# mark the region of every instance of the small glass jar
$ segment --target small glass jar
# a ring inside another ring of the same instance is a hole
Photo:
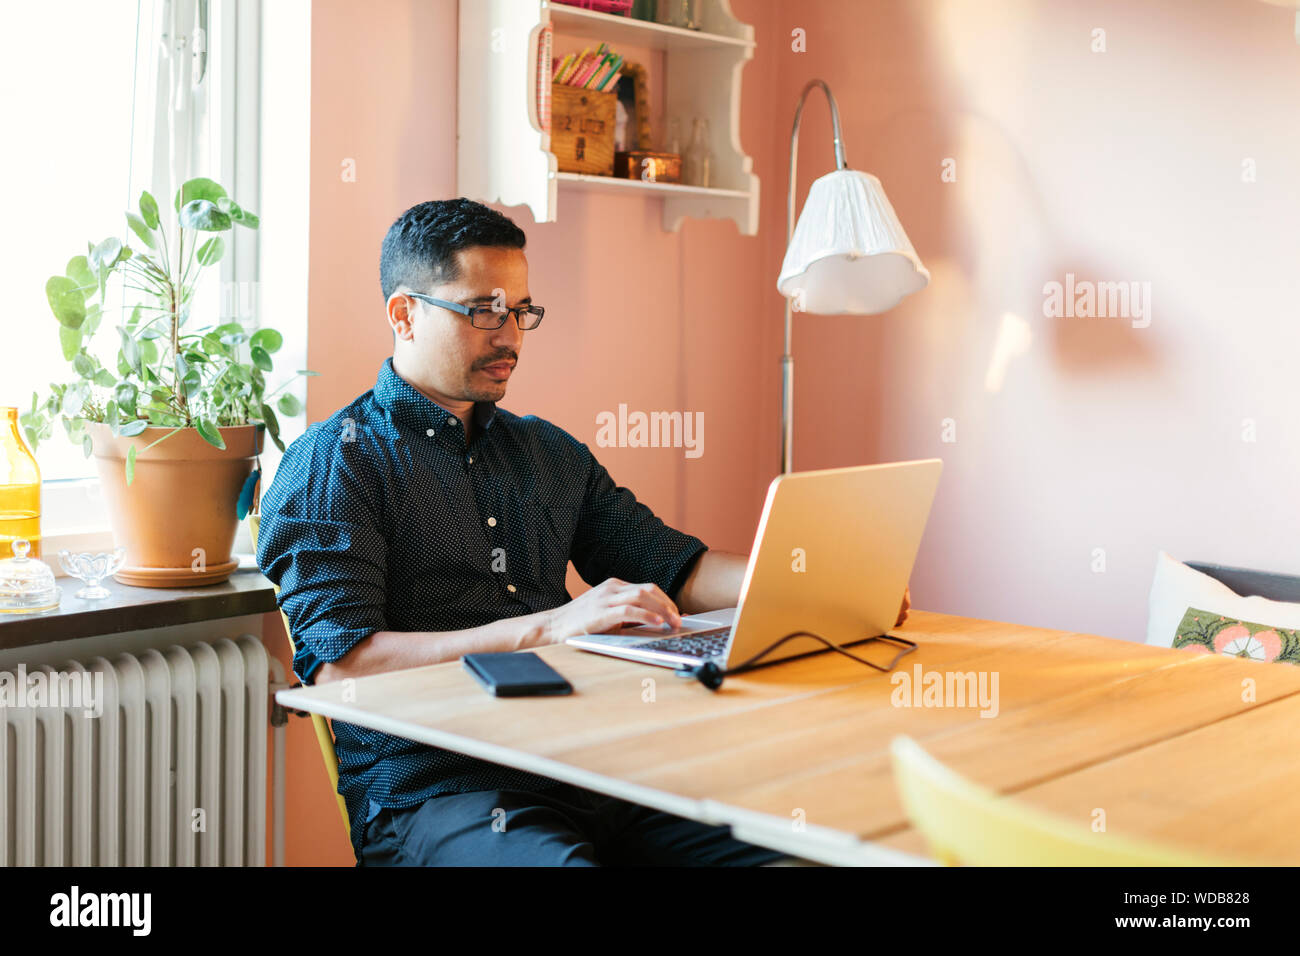
[[[61,589],[56,586],[52,569],[42,561],[29,556],[30,543],[23,539],[17,539],[12,544],[13,557],[0,560],[0,613],[34,613],[56,609],[60,604]]]

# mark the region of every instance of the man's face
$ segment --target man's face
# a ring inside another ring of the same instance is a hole
[[[524,335],[513,315],[507,314],[505,323],[497,331],[473,327],[470,316],[409,298],[412,339],[402,344],[422,377],[421,385],[452,401],[500,401],[506,393],[507,383],[522,348]],[[526,257],[521,249],[478,246],[458,251],[459,278],[432,288],[409,290],[470,307],[496,304],[502,308],[531,304]]]

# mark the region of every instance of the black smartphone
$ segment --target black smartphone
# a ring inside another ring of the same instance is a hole
[[[574,690],[567,680],[536,654],[529,652],[467,654],[463,658],[464,667],[493,695],[500,697],[571,694]]]

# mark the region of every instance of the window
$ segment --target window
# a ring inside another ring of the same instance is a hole
[[[34,391],[44,398],[51,382],[68,382],[73,375],[58,346],[57,325],[43,292],[47,277],[63,273],[70,257],[85,252],[85,242],[115,236],[136,246],[123,214],[136,210],[141,190],[149,190],[160,204],[169,203],[179,183],[196,175],[214,178],[273,228],[226,233],[228,252],[199,287],[191,321],[204,325],[233,318],[255,327],[268,314],[286,342],[267,381],[272,389],[305,365],[306,317],[301,294],[290,304],[267,300],[278,283],[263,290],[259,274],[276,274],[301,291],[306,288],[309,53],[310,0],[64,0],[7,6],[0,42],[0,88],[5,90],[6,149],[0,151],[0,172],[8,186],[9,227],[0,240],[0,268],[9,296],[0,316],[0,404],[29,409]],[[94,464],[55,425],[55,433],[36,450],[44,481],[42,528],[45,534],[107,527]],[[117,313],[108,312],[92,345],[106,366],[115,363]],[[281,416],[281,437],[287,442],[301,432],[305,414],[294,421]],[[261,466],[271,469],[279,455],[268,440]],[[303,398],[306,386],[300,379],[286,389]],[[269,56],[274,44],[285,44],[283,55]],[[110,283],[122,305],[122,282]],[[259,149],[263,137],[276,151]]]
[[[0,37],[0,89],[4,90],[5,149],[0,150],[0,180],[7,184],[7,226],[0,234],[0,270],[7,296],[0,318],[0,404],[29,408],[34,389],[44,397],[51,381],[66,381],[70,371],[60,352],[56,323],[45,297],[44,286],[49,275],[62,274],[70,258],[85,251],[84,242],[124,234],[130,176],[136,11],[135,0],[61,0],[57,3],[8,4]],[[37,452],[44,479],[74,478],[94,475],[94,464],[58,430]],[[95,344],[109,339],[101,331]]]

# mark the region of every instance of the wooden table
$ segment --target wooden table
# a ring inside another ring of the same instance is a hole
[[[903,658],[893,675],[882,674],[835,654],[822,654],[729,678],[717,694],[662,669],[556,646],[538,650],[576,689],[571,697],[494,699],[456,662],[357,679],[350,703],[337,683],[277,693],[280,703],[534,772],[711,824],[728,824],[738,838],[827,864],[914,863],[927,849],[905,820],[892,779],[887,747],[895,734],[910,735],[947,764],[975,781],[1090,827],[1095,809],[1105,810],[1108,829],[1253,862],[1300,864],[1300,759],[1300,668],[1154,647],[1083,634],[914,611],[899,633],[921,643],[919,650]],[[984,717],[978,707],[895,706],[900,672],[915,677],[920,672],[997,674],[997,714]],[[864,655],[885,663],[892,649],[878,644]]]

